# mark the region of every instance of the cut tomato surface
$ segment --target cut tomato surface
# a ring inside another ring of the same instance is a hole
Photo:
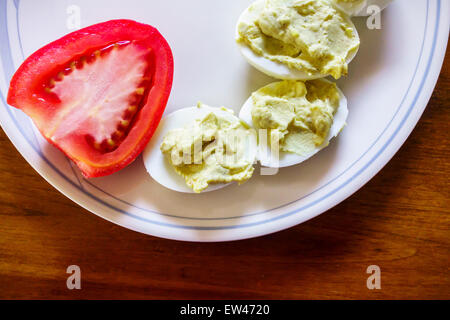
[[[171,89],[173,77],[173,59],[170,47],[164,38],[154,27],[129,20],[112,20],[75,31],[41,48],[24,61],[12,78],[8,94],[8,104],[22,110],[31,117],[38,129],[47,140],[65,153],[80,169],[85,177],[95,177],[104,176],[116,172],[129,164],[141,153],[153,134],[163,114]]]

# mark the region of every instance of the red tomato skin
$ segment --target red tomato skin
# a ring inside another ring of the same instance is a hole
[[[31,117],[35,124],[47,141],[59,149],[78,166],[84,177],[89,178],[105,176],[121,170],[135,160],[148,143],[157,127],[164,111],[171,91],[174,68],[173,56],[169,45],[162,35],[152,26],[129,20],[122,19],[109,21],[89,26],[71,33],[41,48],[28,57],[18,69],[11,80],[7,100],[8,104],[21,110]],[[52,115],[52,111],[58,108],[58,104],[43,98],[42,91],[43,83],[51,77],[54,73],[76,57],[82,55],[89,50],[103,47],[119,41],[136,41],[152,50],[152,55],[153,81],[146,100],[133,120],[134,124],[126,137],[115,150],[107,153],[101,153],[88,144],[84,137],[76,136],[64,147],[53,141],[45,135],[45,123]]]

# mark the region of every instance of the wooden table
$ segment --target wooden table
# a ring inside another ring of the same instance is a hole
[[[32,169],[11,144],[2,131],[0,138],[0,298],[66,298],[233,299],[319,299],[450,298],[450,186],[449,182],[450,164],[450,108],[450,62],[448,49],[447,58],[434,94],[421,120],[409,139],[389,164],[370,182],[353,196],[328,212],[306,223],[272,235],[249,240],[226,243],[185,243],[161,239],[140,234],[112,224],[84,210],[54,189]],[[66,267],[73,264],[81,266],[82,290],[67,290],[66,285]],[[368,290],[366,269],[369,265],[378,265],[381,269],[381,290]]]

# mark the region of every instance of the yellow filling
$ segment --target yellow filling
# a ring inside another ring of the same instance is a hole
[[[286,81],[276,82],[262,88],[252,94],[253,106],[251,113],[253,122],[257,129],[268,129],[270,138],[278,140],[280,150],[306,156],[323,144],[328,142],[327,138],[336,112],[339,106],[340,94],[335,84],[322,80],[314,80],[309,82],[295,81]]]
[[[238,36],[237,41],[246,45],[254,52],[272,61],[284,64],[291,68],[301,70],[310,75],[318,74],[331,75],[337,79],[348,73],[347,58],[358,49],[360,43],[351,21],[344,13],[334,8],[329,0],[266,0],[255,2],[249,9],[248,15],[238,25]]]
[[[250,179],[254,170],[253,159],[249,159],[247,152],[251,130],[237,118],[226,118],[212,112],[202,118],[188,124],[184,127],[169,131],[164,138],[160,148],[178,174],[184,178],[188,186],[198,193],[206,189],[210,184],[221,183],[228,183],[234,181],[242,183]]]

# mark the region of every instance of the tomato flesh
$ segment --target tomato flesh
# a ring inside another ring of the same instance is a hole
[[[166,105],[171,89],[173,74],[173,60],[170,47],[160,33],[153,27],[128,20],[113,20],[76,31],[38,50],[25,61],[12,78],[8,95],[8,104],[21,109],[31,117],[43,136],[76,163],[85,177],[96,177],[110,174],[121,169],[133,161],[142,151],[155,131]]]
[[[145,77],[148,66],[148,50],[131,43],[122,48],[118,46],[107,52],[102,56],[98,53],[90,63],[78,61],[82,66],[65,75],[61,75],[55,80],[51,79],[47,92],[55,95],[61,101],[60,106],[53,115],[52,122],[47,124],[43,132],[46,137],[57,143],[69,138],[73,134],[85,134],[87,139],[92,142],[93,146],[104,151],[114,149],[126,134],[126,130],[132,121],[135,113],[141,106],[142,99],[149,84],[145,83]]]

